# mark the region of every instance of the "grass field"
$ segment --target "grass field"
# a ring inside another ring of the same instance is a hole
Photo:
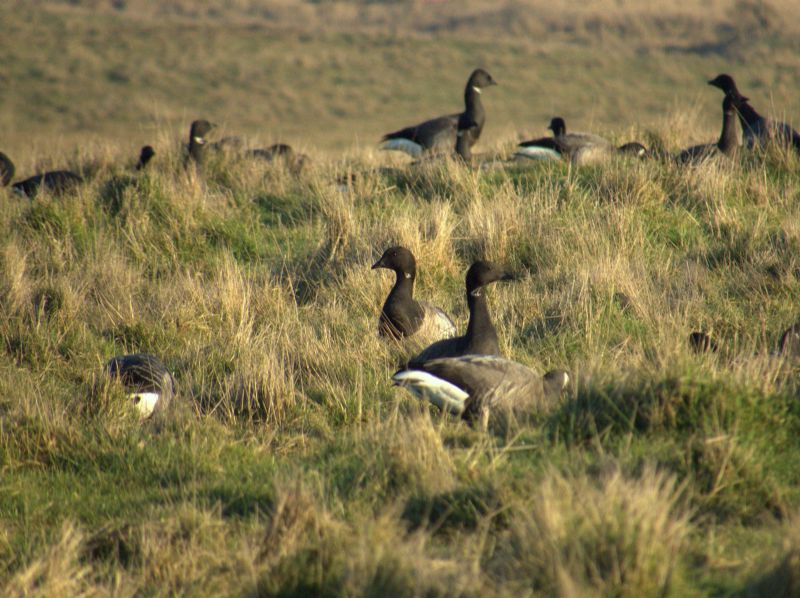
[[[503,156],[523,134],[541,134],[553,114],[621,141],[635,137],[673,150],[718,137],[721,94],[704,82],[722,70],[733,73],[756,106],[791,119],[800,115],[797,9],[791,2],[739,3],[741,19],[732,19],[727,1],[650,9],[645,2],[547,3],[434,3],[226,2],[97,2],[11,2],[0,6],[0,149],[15,160],[20,178],[44,166],[78,168],[88,181],[68,197],[25,200],[0,190],[0,593],[7,596],[182,595],[537,595],[590,596],[797,595],[800,590],[800,364],[773,354],[780,332],[800,317],[800,158],[774,151],[684,169],[668,162],[619,160],[597,167],[496,162],[483,171],[447,161],[416,168],[374,149],[381,132],[458,108],[464,80],[473,66],[484,65],[502,84],[484,94],[489,119],[478,151]],[[521,281],[490,287],[489,302],[505,354],[539,370],[568,367],[577,383],[558,408],[508,436],[482,433],[421,405],[388,379],[404,354],[375,335],[380,306],[392,282],[370,266],[389,244],[406,244],[418,256],[418,294],[445,308],[465,328],[464,271],[474,258],[490,258],[521,274]],[[192,119],[203,116],[222,125],[215,135],[238,134],[257,142],[286,141],[309,153],[313,161],[298,177],[279,166],[213,155],[201,177],[182,169],[180,147]],[[175,373],[179,393],[168,420],[139,423],[119,388],[104,381],[101,367],[112,355],[138,351],[156,352]],[[695,329],[708,329],[722,345],[719,354],[693,355],[685,339]],[[144,141],[156,146],[154,168],[136,175],[130,166]],[[347,194],[336,188],[337,175],[362,172]]]

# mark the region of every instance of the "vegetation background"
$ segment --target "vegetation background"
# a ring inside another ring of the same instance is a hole
[[[510,595],[797,595],[800,591],[800,414],[797,363],[774,355],[777,338],[800,314],[800,159],[776,150],[684,169],[668,163],[619,161],[578,170],[562,164],[509,165],[501,161],[522,137],[543,135],[550,117],[561,114],[571,127],[675,150],[719,136],[721,94],[704,83],[719,72],[731,72],[758,109],[791,121],[800,114],[800,5],[790,0],[630,1],[299,1],[7,0],[0,5],[0,148],[15,161],[19,179],[44,168],[76,168],[88,181],[68,197],[23,200],[4,190],[0,199],[0,581],[3,595]],[[464,328],[463,273],[478,256],[497,260],[523,274],[523,281],[490,289],[490,302],[505,354],[539,369],[569,367],[578,383],[560,408],[508,437],[482,434],[422,406],[388,382],[403,349],[384,345],[375,335],[378,311],[391,282],[368,267],[387,245],[407,244],[419,258],[418,293],[450,311]],[[478,150],[498,160],[484,171],[446,162],[415,168],[405,158],[375,152],[381,133],[459,108],[465,78],[475,66],[485,66],[501,84],[483,95],[489,118]],[[175,371],[180,393],[172,419],[139,425],[119,389],[102,378],[102,366],[113,354],[155,352]],[[254,147],[282,140],[309,154],[313,164],[300,174],[228,154],[212,156],[202,178],[182,169],[181,146],[195,117],[217,122],[216,138],[240,134]],[[685,339],[697,327],[711,331],[723,346],[718,355],[692,356]],[[144,142],[157,148],[152,170],[136,176],[130,168]],[[353,170],[361,174],[343,193],[335,179]]]

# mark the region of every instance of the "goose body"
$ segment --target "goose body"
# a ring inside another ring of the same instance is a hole
[[[567,132],[564,119],[560,117],[554,117],[548,127],[553,133],[553,137],[545,137],[523,142],[518,145],[515,157],[539,160],[551,160],[566,159],[576,165],[584,165],[606,160],[615,153],[633,155],[639,157],[644,157],[647,150],[643,145],[637,142],[631,142],[617,148],[604,138],[593,134],[576,132],[572,133]]]
[[[14,192],[32,199],[43,189],[54,195],[61,195],[71,190],[83,182],[83,178],[73,172],[65,170],[58,170],[40,173],[10,185]],[[8,186],[15,173],[15,166],[8,156],[0,151],[0,186]]]
[[[397,340],[412,336],[433,340],[451,337],[456,334],[455,326],[449,316],[441,309],[429,303],[414,300],[413,289],[416,276],[416,261],[410,250],[400,246],[388,248],[377,262],[373,265],[372,269],[386,268],[396,273],[396,281],[385,301],[379,318],[378,331],[380,336]]]
[[[497,334],[489,314],[483,288],[490,283],[503,280],[513,280],[513,276],[491,262],[477,261],[472,264],[466,275],[466,293],[470,315],[466,335],[443,339],[432,344],[411,360],[410,365],[413,369],[419,369],[419,365],[429,360],[446,357],[456,357],[469,354],[482,355],[496,355],[500,353]]]
[[[496,84],[489,73],[482,69],[476,69],[469,77],[464,92],[465,110],[461,113],[452,114],[438,117],[383,135],[381,149],[402,151],[416,158],[425,152],[444,153],[451,153],[455,151],[465,159],[471,158],[471,148],[480,136],[485,122],[485,113],[480,97],[482,89]]]
[[[763,116],[757,112],[749,102],[749,99],[741,95],[733,78],[727,74],[721,74],[707,83],[722,90],[726,96],[730,96],[734,99],[743,134],[745,144],[749,149],[757,145],[764,146],[773,143],[787,147],[791,147],[800,152],[800,134],[788,124]]]
[[[427,400],[444,411],[461,417],[471,424],[479,421],[485,430],[492,413],[513,413],[539,411],[550,408],[557,403],[570,380],[568,372],[561,370],[554,370],[542,376],[532,369],[517,362],[495,355],[465,355],[461,356],[434,359],[398,372],[393,377],[393,381],[421,399]]]
[[[140,415],[143,419],[163,413],[168,407],[175,392],[174,379],[160,359],[150,354],[141,353],[118,356],[111,359],[106,366],[106,373],[112,378],[118,378],[125,388],[129,396]]]
[[[278,143],[265,148],[257,148],[248,150],[245,154],[249,157],[263,159],[269,162],[273,162],[282,161],[292,173],[298,174],[310,160],[308,156],[302,153],[296,152],[290,145],[282,143]]]

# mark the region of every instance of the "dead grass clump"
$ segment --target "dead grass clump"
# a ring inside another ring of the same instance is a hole
[[[57,541],[45,549],[44,554],[36,558],[28,565],[14,574],[5,588],[5,595],[11,597],[34,596],[74,596],[78,597],[93,595],[97,589],[93,587],[90,578],[90,568],[80,562],[81,551],[84,543],[84,536],[72,523],[64,523],[62,527]]]
[[[681,492],[675,480],[648,467],[638,478],[629,478],[616,470],[596,480],[583,475],[567,476],[554,472],[548,473],[529,503],[514,511],[507,539],[490,559],[488,566],[491,573],[515,586],[519,584],[543,593],[567,596],[582,595],[607,595],[630,596],[661,595],[668,591],[679,568],[681,553],[688,539],[690,528],[686,512],[681,503]]]

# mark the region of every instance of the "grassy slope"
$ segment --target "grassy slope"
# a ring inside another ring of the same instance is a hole
[[[776,155],[686,170],[667,165],[627,163],[577,170],[548,165],[473,173],[456,165],[365,175],[347,196],[329,183],[344,167],[319,148],[334,147],[358,114],[334,108],[351,93],[384,129],[394,122],[366,92],[385,88],[357,68],[352,90],[339,90],[315,48],[333,43],[342,62],[369,65],[376,55],[397,66],[403,44],[445,47],[469,68],[476,48],[453,40],[392,40],[384,54],[375,52],[376,37],[297,39],[293,51],[319,68],[315,82],[334,95],[317,105],[322,134],[317,147],[306,125],[291,124],[323,158],[297,180],[280,169],[222,159],[212,161],[203,180],[183,174],[171,145],[184,106],[238,115],[227,122],[234,131],[261,122],[234,78],[209,94],[207,77],[175,53],[186,39],[174,32],[157,36],[165,46],[164,59],[149,66],[163,80],[155,102],[166,117],[151,131],[163,149],[155,169],[137,180],[114,164],[130,145],[117,140],[71,160],[87,167],[91,180],[73,197],[27,203],[8,195],[0,210],[0,337],[0,579],[10,594],[118,593],[275,594],[312,590],[327,594],[519,593],[525,591],[635,595],[732,593],[753,586],[768,594],[797,580],[798,387],[796,366],[767,356],[781,330],[798,317],[800,234],[798,159]],[[578,376],[578,388],[561,407],[509,439],[484,435],[428,412],[387,382],[399,352],[374,338],[376,311],[390,281],[366,267],[389,242],[410,245],[421,261],[420,291],[465,322],[463,271],[472,258],[488,256],[527,274],[523,282],[492,288],[489,296],[506,353],[536,367],[568,366]],[[4,117],[33,128],[32,146],[9,134],[17,161],[31,169],[48,146],[43,129],[63,130],[65,150],[85,133],[104,140],[118,132],[106,117],[122,114],[115,100],[102,108],[72,105],[73,84],[34,77],[24,90],[20,77],[50,50],[45,42],[34,49],[10,43],[14,86],[3,95]],[[99,379],[101,365],[111,354],[137,350],[157,352],[177,372],[181,399],[174,421],[141,427],[126,413],[119,391]],[[654,115],[648,101],[681,97],[666,83],[660,92],[631,94],[655,135],[672,147],[693,142],[698,115]],[[597,58],[597,51],[563,48],[553,53],[567,64],[598,64],[623,89],[629,68],[677,72],[666,56]],[[491,97],[509,110],[549,111],[518,96],[536,80],[511,77],[527,58],[493,46],[509,87]],[[226,60],[245,68],[235,51],[257,41],[216,28],[203,45],[221,73]],[[694,327],[710,328],[725,345],[719,357],[697,358],[687,353],[684,336]],[[76,79],[140,106],[144,96],[91,77],[91,60],[77,58]],[[69,9],[29,17],[37,27],[92,29]],[[409,78],[432,77],[421,99],[432,108],[450,101],[438,79],[409,63]],[[687,58],[686,82],[722,68],[713,56]],[[49,85],[61,86],[64,111],[46,109]],[[361,151],[350,166],[365,171],[384,159]],[[412,97],[397,98],[399,119],[418,113]],[[193,84],[204,91],[197,105],[181,103]],[[57,74],[68,53],[56,53],[47,68]],[[63,121],[37,124],[32,108]],[[170,60],[183,66],[174,78],[161,71]],[[702,88],[714,116],[718,95]],[[134,27],[168,28],[174,25],[144,21]],[[464,76],[446,72],[449,90]]]

